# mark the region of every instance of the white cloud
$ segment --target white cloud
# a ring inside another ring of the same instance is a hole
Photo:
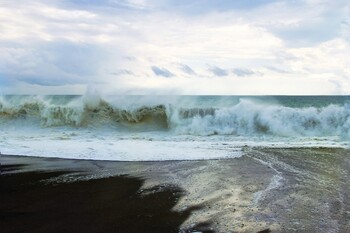
[[[238,10],[232,9],[225,11],[206,11],[200,14],[191,14],[181,11],[181,7],[168,7],[166,11],[158,10],[156,1],[136,0],[110,2],[113,6],[80,7],[62,4],[59,0],[49,3],[45,1],[9,3],[0,5],[0,78],[7,79],[0,87],[7,92],[18,89],[21,93],[34,90],[41,92],[66,92],[81,90],[82,86],[95,83],[99,88],[122,93],[172,92],[181,94],[350,94],[350,78],[349,61],[350,47],[348,38],[349,30],[349,3],[339,0],[330,2],[318,0],[299,1],[299,5],[284,1],[274,2],[247,10]],[[79,88],[59,88],[67,85],[78,85]],[[243,78],[239,76],[250,73]],[[170,80],[163,77],[171,76]],[[115,8],[122,6],[128,8]]]

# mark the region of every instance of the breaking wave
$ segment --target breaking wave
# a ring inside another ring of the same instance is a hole
[[[318,108],[313,107],[303,108],[293,108],[284,106],[259,104],[249,101],[242,100],[237,105],[230,107],[215,110],[215,114],[209,114],[205,116],[195,116],[186,120],[181,119],[177,121],[176,130],[182,133],[188,134],[209,135],[221,134],[230,135],[263,135],[286,136],[338,136],[350,138],[350,108],[346,106],[330,105],[326,107]]]
[[[135,109],[125,109],[114,107],[104,100],[100,99],[91,101],[85,98],[72,97],[72,99],[68,101],[61,101],[64,103],[57,103],[54,98],[36,97],[18,98],[19,97],[9,98],[4,101],[4,97],[0,102],[0,115],[2,118],[13,119],[36,119],[40,120],[42,126],[46,127],[61,126],[68,126],[81,127],[106,123],[127,123],[134,124],[155,121],[166,122],[166,113],[164,105],[152,106],[145,106]]]
[[[259,102],[244,98],[222,105],[217,105],[205,101],[200,105],[193,105],[187,106],[185,101],[169,101],[156,99],[151,102],[142,102],[138,104],[134,101],[113,101],[96,96],[1,96],[0,101],[0,119],[9,123],[13,120],[26,121],[30,124],[38,124],[42,127],[55,127],[59,126],[80,127],[86,127],[112,124],[116,126],[121,126],[125,128],[138,126],[144,130],[141,126],[145,126],[149,129],[156,130],[161,129],[178,134],[199,135],[203,136],[214,135],[228,135],[245,136],[249,135],[296,136],[339,136],[350,139],[350,108],[348,104],[331,104],[320,107],[292,107],[281,105],[277,103],[269,103]]]

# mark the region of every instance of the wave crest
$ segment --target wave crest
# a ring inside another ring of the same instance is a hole
[[[257,104],[253,102],[241,99],[240,103],[234,106],[215,110],[215,114],[211,114],[203,116],[196,115],[192,118],[181,121],[176,121],[176,132],[184,134],[207,135],[214,135],[218,134],[223,135],[264,135],[287,136],[335,136],[350,137],[350,109],[345,106],[331,105],[320,108],[311,107],[303,108],[294,108],[276,105]]]
[[[153,106],[149,107],[145,106],[135,109],[130,110],[117,108],[113,106],[106,101],[101,99],[96,103],[92,104],[81,98],[72,98],[72,100],[63,104],[54,103],[51,98],[47,99],[38,97],[24,98],[14,98],[3,99],[5,98],[0,99],[0,115],[2,118],[13,119],[19,119],[36,118],[40,119],[42,125],[47,127],[54,126],[61,126],[65,125],[74,126],[87,126],[91,124],[95,125],[102,123],[120,122],[125,123],[139,123],[156,121],[158,120],[163,122],[167,120],[165,106],[161,105]]]
[[[72,126],[76,127],[97,126],[103,124],[121,125],[125,127],[144,126],[151,130],[166,129],[176,134],[203,135],[214,135],[259,136],[265,135],[280,136],[338,136],[350,138],[350,107],[346,105],[338,105],[332,104],[322,107],[288,107],[275,104],[270,104],[243,99],[229,107],[205,106],[196,107],[172,104],[156,103],[135,106],[129,103],[123,105],[108,101],[99,97],[89,98],[78,96],[57,96],[51,97],[29,96],[9,96],[0,98],[0,119],[18,119],[22,120],[33,119],[38,119],[43,127],[64,126]]]

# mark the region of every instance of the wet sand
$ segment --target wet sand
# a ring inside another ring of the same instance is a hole
[[[26,165],[2,165],[2,174],[0,178],[0,226],[1,232],[95,232],[178,232],[181,225],[195,208],[184,211],[171,211],[179,198],[184,194],[180,188],[173,186],[156,186],[151,189],[140,191],[143,183],[142,179],[123,176],[107,177],[99,179],[92,179],[81,181],[60,180],[60,177],[72,174],[65,171],[20,172]]]
[[[287,232],[350,232],[350,188],[348,184],[350,169],[350,151],[345,149],[329,148],[310,149],[304,148],[281,149],[251,148],[246,147],[241,158],[218,160],[147,162],[117,162],[72,160],[11,156],[2,156],[2,171],[1,180],[0,229],[8,229],[4,232],[71,232],[75,231],[94,232]]]

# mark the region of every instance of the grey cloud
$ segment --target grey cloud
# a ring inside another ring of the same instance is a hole
[[[62,6],[70,8],[82,9],[86,9],[90,11],[101,11],[105,13],[112,13],[118,11],[116,12],[122,13],[123,11],[127,12],[144,10],[145,6],[141,4],[137,4],[132,1],[124,0],[101,0],[97,1],[85,0],[67,0],[69,1],[63,1],[58,3],[62,5]]]
[[[84,84],[89,82],[95,78],[106,57],[101,49],[93,45],[87,44],[78,44],[65,41],[56,41],[43,43],[32,42],[30,49],[27,44],[15,43],[11,44],[7,43],[1,58],[2,68],[2,73],[6,78],[32,84],[52,86],[70,84]],[[1,42],[0,47],[3,46]]]
[[[350,19],[346,20],[345,20],[341,22],[342,35],[346,40],[350,40]]]
[[[328,40],[335,38],[339,35],[340,27],[335,25],[330,24],[323,27],[319,25],[305,25],[295,28],[288,28],[276,30],[271,30],[278,36],[288,43],[290,46],[297,47],[312,46],[315,44],[321,43]],[[323,29],[327,27],[327,30]]]
[[[298,24],[277,26],[272,24],[267,25],[270,31],[285,41],[289,47],[299,47],[312,46],[335,38],[340,36],[344,20],[345,15],[340,9],[345,6],[347,1],[333,1],[325,2],[322,7],[317,1],[314,3],[305,3],[305,1],[299,1],[298,5],[294,6],[295,10],[306,13],[304,18],[300,13]],[[312,17],[307,17],[312,11],[319,13]],[[292,8],[289,8],[288,11],[289,13]]]
[[[217,76],[221,77],[226,76],[228,75],[228,71],[219,67],[215,66],[212,67],[208,70],[211,72],[216,76]]]
[[[157,3],[158,7],[167,9],[171,8],[170,9],[187,13],[192,15],[195,14],[201,14],[209,12],[218,11],[242,10],[250,10],[266,5],[270,4],[278,0],[257,0],[253,1],[241,0],[214,0],[216,1],[210,0],[194,0],[190,1],[186,0],[179,0],[175,1],[171,0],[157,1],[152,0],[153,3]]]
[[[288,71],[284,69],[271,66],[266,66],[265,68],[274,72],[280,73],[284,73],[282,74],[287,73],[288,73]]]
[[[168,70],[164,68],[161,68],[156,66],[152,66],[151,68],[155,75],[165,77],[171,77],[175,75]]]
[[[111,73],[111,74],[116,76],[123,75],[133,75],[135,74],[131,71],[126,69],[119,69],[121,70],[117,70]]]
[[[181,70],[186,73],[190,75],[194,75],[196,74],[192,68],[187,65],[183,64],[179,64]]]
[[[49,78],[41,76],[33,76],[27,75],[23,75],[19,77],[15,77],[16,80],[22,82],[30,84],[45,86],[56,86],[72,84],[83,84],[86,83],[82,80],[78,78],[72,79],[74,78],[66,77],[53,77]]]
[[[253,1],[241,0],[202,0],[194,0],[190,1],[186,0],[161,0],[163,1],[155,0],[147,0],[143,2],[137,3],[137,1],[123,0],[102,0],[98,1],[84,0],[66,0],[58,3],[66,7],[81,9],[87,9],[93,11],[102,11],[105,13],[111,13],[116,12],[120,13],[131,12],[148,12],[152,10],[173,11],[179,12],[191,15],[198,14],[205,14],[209,12],[218,11],[243,10],[251,10],[279,1],[277,0],[257,0]]]
[[[54,42],[41,43],[33,42],[32,41],[30,49],[27,45],[18,44],[14,44],[6,48],[10,51],[13,50],[17,50],[21,51],[20,56],[16,57],[16,63],[12,62],[8,64],[8,67],[12,65],[11,70],[15,69],[18,73],[24,70],[27,62],[33,70],[37,68],[41,70],[49,66],[53,66],[66,73],[80,75],[92,75],[96,74],[96,68],[103,63],[103,59],[104,51],[97,47],[91,44],[80,44],[64,41],[56,41]],[[14,53],[8,55],[8,59],[10,62],[17,55]],[[6,63],[8,61],[2,61]]]
[[[344,19],[341,23],[341,24],[346,26],[349,27],[350,27],[350,22],[349,22],[345,20]]]
[[[52,57],[52,63],[60,69],[66,72],[71,74],[82,75],[95,75],[97,70],[96,67],[100,66],[102,61],[101,57],[103,52],[99,50],[96,46],[90,45],[81,45],[70,43],[62,43],[55,43],[52,45],[48,45],[42,48],[44,50],[48,52]]]
[[[45,79],[38,77],[21,77],[17,79],[19,80],[17,81],[21,81],[30,84],[32,84],[44,86],[55,86],[62,85],[62,80],[50,79]],[[67,83],[65,82],[64,82],[65,84]]]
[[[137,61],[137,58],[132,56],[125,56],[122,58],[128,61]]]
[[[243,68],[237,68],[232,71],[235,75],[236,75],[240,77],[249,76],[253,75],[254,73],[255,75],[255,72],[249,69]]]

